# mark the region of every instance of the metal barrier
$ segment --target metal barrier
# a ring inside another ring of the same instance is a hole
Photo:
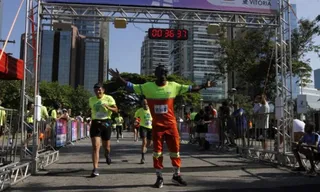
[[[0,108],[0,177],[0,191],[1,191],[22,180],[29,176],[31,172],[33,150],[32,135],[32,124],[27,124],[21,130],[19,113],[15,110],[10,109]],[[37,162],[37,171],[55,162],[59,159],[59,153],[58,149],[68,144],[72,144],[77,141],[85,138],[89,136],[90,125],[89,124],[73,120],[69,120],[61,119],[56,121],[52,119],[38,122],[38,130],[39,136],[37,140],[38,151]]]
[[[217,150],[221,152],[235,150],[243,157],[266,161],[287,166],[295,166],[296,162],[291,150],[291,145],[294,138],[294,133],[288,129],[288,132],[284,133],[277,129],[275,117],[273,113],[266,114],[262,114],[250,116],[246,115],[230,116],[222,118],[218,118],[212,119],[208,126],[208,131],[206,134],[206,140]],[[189,122],[179,123],[181,143],[191,143],[194,128],[194,124]]]
[[[0,108],[0,137],[1,141],[0,158],[0,189],[1,191],[13,184],[29,176],[29,168],[30,162],[25,162],[21,157],[19,152],[23,145],[24,144],[23,139],[24,137],[21,131],[20,126],[20,118],[18,112],[15,110],[10,109]]]

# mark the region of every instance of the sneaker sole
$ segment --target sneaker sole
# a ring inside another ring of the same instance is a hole
[[[99,176],[99,174],[91,174],[91,177],[95,177]]]
[[[177,181],[173,179],[172,178],[172,182],[177,185],[180,186],[188,186],[183,184],[182,184]]]
[[[164,186],[163,182],[160,186],[153,186],[156,188],[163,188],[163,184]]]

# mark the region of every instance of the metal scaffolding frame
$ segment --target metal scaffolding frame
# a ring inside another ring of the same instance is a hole
[[[197,24],[206,25],[216,23],[225,26],[229,26],[247,28],[258,28],[267,27],[275,30],[277,36],[275,45],[276,69],[279,75],[277,75],[277,92],[278,100],[284,101],[275,106],[282,109],[283,114],[278,120],[278,126],[281,132],[286,133],[288,128],[292,126],[292,107],[291,103],[292,93],[292,80],[291,45],[290,12],[289,0],[279,0],[280,13],[276,14],[265,14],[251,13],[229,12],[181,9],[149,7],[115,6],[105,5],[61,4],[63,3],[45,3],[41,0],[27,0],[27,8],[25,36],[25,78],[23,82],[22,89],[23,98],[21,104],[21,118],[22,122],[21,127],[24,127],[25,106],[30,97],[26,91],[29,86],[34,88],[34,97],[38,95],[38,69],[40,65],[41,35],[42,27],[51,25],[53,21],[72,21],[76,20],[99,21],[107,21],[112,22],[117,18],[126,18],[129,23],[169,24],[176,23],[182,25],[190,25]],[[37,142],[38,134],[37,129],[33,129],[33,140],[32,173],[37,172],[39,156],[37,149]],[[44,154],[46,161],[42,161],[41,166],[44,167],[43,162],[49,162],[53,163],[58,157],[58,152]],[[288,139],[283,142],[290,142],[291,134],[287,135]],[[259,151],[249,150],[249,154],[253,151],[256,155]],[[31,49],[36,54],[28,54]],[[286,156],[287,150],[281,154]],[[288,86],[287,78],[291,79]],[[34,127],[38,126],[35,120]],[[283,159],[282,156],[278,156],[278,159]],[[51,160],[50,157],[57,158]]]

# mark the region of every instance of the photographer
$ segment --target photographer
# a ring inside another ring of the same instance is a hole
[[[232,128],[234,124],[231,117],[231,109],[230,109],[228,100],[227,100],[223,102],[222,101],[222,105],[219,109],[219,116],[221,124],[220,125],[220,145],[224,145],[225,140],[227,140],[227,145],[231,147],[236,145],[234,141],[234,137],[233,135]]]

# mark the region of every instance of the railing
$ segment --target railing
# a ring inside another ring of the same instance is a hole
[[[5,114],[5,118],[0,119],[0,189],[1,191],[18,182],[24,179],[30,175],[33,158],[33,143],[32,139],[33,131],[33,123],[27,124],[21,130],[19,113],[16,110],[0,108],[1,115]],[[57,161],[59,157],[58,149],[69,144],[85,138],[89,136],[90,124],[85,123],[73,120],[69,120],[61,119],[56,121],[51,119],[38,122],[38,130],[39,136],[37,140],[38,144],[37,154],[37,170],[41,169]]]
[[[41,151],[45,150],[49,148],[54,148],[56,149],[85,138],[89,137],[90,124],[89,124],[75,120],[72,120],[60,119],[56,121],[49,120],[47,121],[43,121],[39,123],[39,146],[38,150]]]
[[[288,127],[288,132],[283,133],[276,128],[274,113],[250,116],[230,116],[223,118],[214,118],[208,125],[208,131],[205,136],[207,141],[218,151],[230,151],[233,149],[243,156],[271,162],[275,163],[284,164],[288,166],[294,166],[296,162],[291,152],[291,145],[295,135],[300,133],[293,133]],[[181,141],[183,143],[195,143],[195,124],[192,122],[179,123],[179,129]],[[268,124],[265,123],[268,118]]]

